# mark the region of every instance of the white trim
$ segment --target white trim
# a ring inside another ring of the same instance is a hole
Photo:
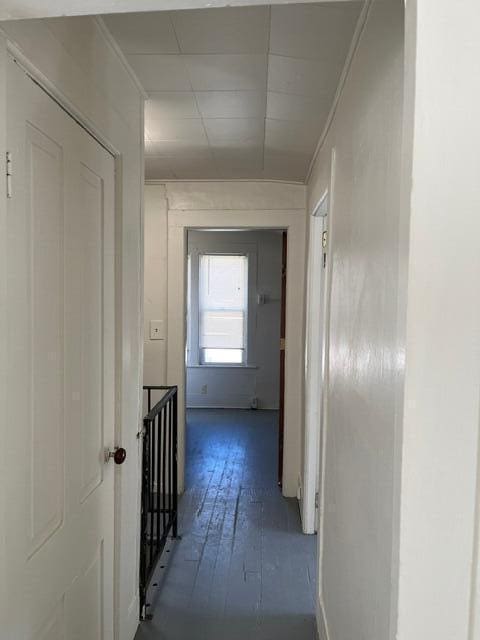
[[[328,215],[329,199],[329,191],[330,190],[326,189],[314,207],[310,214],[313,217],[325,217]]]
[[[317,529],[316,493],[320,491],[318,474],[320,465],[320,449],[319,445],[322,416],[323,375],[322,368],[323,340],[323,326],[325,322],[325,304],[326,270],[323,264],[323,234],[327,229],[328,224],[327,215],[320,217],[310,217],[310,225],[307,281],[306,322],[306,336],[305,347],[306,355],[305,378],[305,413],[304,464],[302,480],[303,494],[301,509],[303,533],[313,534]]]
[[[146,100],[149,98],[148,94],[141,83],[138,77],[126,58],[113,35],[108,28],[104,20],[101,16],[94,16],[93,20],[102,34],[106,43],[108,44],[119,60],[132,81],[142,96]]]
[[[373,0],[365,0],[365,3],[361,11],[352,40],[343,70],[341,74],[333,102],[324,128],[321,134],[314,153],[310,162],[305,181],[305,185],[309,182],[316,160],[321,149],[331,128],[351,67],[362,36],[364,31]]]
[[[330,640],[330,635],[327,621],[326,614],[323,602],[319,599],[317,599],[316,616],[317,633],[319,640]]]
[[[305,183],[298,181],[292,181],[276,179],[269,179],[255,178],[251,179],[247,178],[216,179],[173,179],[170,178],[166,179],[145,179],[145,185],[165,185],[169,183],[228,183],[232,182],[239,183],[237,182],[252,183],[260,183],[264,184],[273,183],[286,184],[305,187]]]
[[[105,137],[91,120],[69,100],[45,74],[37,68],[23,52],[19,46],[7,38],[7,52],[31,79],[37,84],[65,111],[103,147],[116,158],[121,155],[117,148]],[[4,33],[0,26],[0,33]]]
[[[7,210],[6,181],[3,176],[0,180],[0,444],[0,468],[4,470],[7,453],[5,444],[7,431],[12,426],[7,424],[6,413],[6,401],[7,377],[9,373],[7,369],[7,300],[7,235],[6,230]],[[6,115],[7,110],[6,99],[6,43],[0,32],[0,165],[2,172],[5,167],[4,160],[7,147],[6,134],[7,130]],[[6,560],[8,552],[5,539],[5,527],[1,527],[0,540],[0,620],[6,620],[6,613],[7,591],[10,587],[7,583]],[[7,500],[11,500],[11,495],[7,495],[4,481],[0,485],[0,522],[5,522]]]
[[[288,233],[287,282],[287,297],[285,403],[284,470],[284,495],[296,497],[298,473],[301,469],[302,412],[303,398],[303,350],[304,340],[303,317],[306,215],[304,210],[257,210],[253,211],[237,210],[190,211],[170,210],[168,214],[168,260],[167,379],[178,384],[179,394],[178,418],[179,438],[179,492],[184,489],[186,378],[185,369],[186,313],[186,268],[187,230],[203,228],[266,229],[285,229]]]
[[[323,387],[322,392],[322,408],[320,441],[319,445],[320,455],[319,499],[318,520],[318,548],[317,558],[318,566],[317,585],[318,597],[320,604],[325,628],[326,640],[329,639],[327,615],[323,595],[323,566],[324,544],[325,504],[326,458],[326,449],[328,421],[329,358],[330,310],[332,271],[332,251],[327,251],[325,282],[323,341],[322,376]],[[329,190],[330,194],[329,223],[329,236],[328,244],[330,248],[333,244],[334,226],[335,217],[334,204],[336,173],[336,149],[332,147],[331,154],[330,179]]]
[[[258,369],[258,366],[245,364],[246,365],[234,364],[188,364],[186,369],[201,369],[203,370],[208,369],[212,369],[216,370],[221,369],[225,369],[232,370],[230,369],[241,370],[249,370],[253,369],[254,370]]]

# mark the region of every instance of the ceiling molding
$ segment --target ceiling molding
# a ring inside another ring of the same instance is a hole
[[[305,184],[308,184],[317,158],[325,142],[334,120],[341,97],[356,53],[367,22],[369,13],[374,0],[365,0],[357,24],[343,70],[340,77],[333,103],[331,108],[324,128],[321,134],[309,166],[305,180]]]
[[[105,23],[105,22],[101,16],[95,16],[92,18],[107,44],[115,54],[124,68],[130,78],[142,96],[144,100],[148,99],[148,95],[139,79],[137,75],[127,60],[121,49]]]

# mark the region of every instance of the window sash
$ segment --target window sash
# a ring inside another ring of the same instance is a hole
[[[246,360],[248,300],[248,256],[243,254],[208,254],[199,254],[199,312],[198,316],[199,338],[198,343],[200,364],[245,364]],[[211,263],[218,257],[217,272],[210,271],[216,266]],[[222,272],[222,258],[225,258],[225,272]],[[237,264],[228,258],[240,258]]]
[[[200,365],[245,365],[245,349],[222,349],[200,348]]]

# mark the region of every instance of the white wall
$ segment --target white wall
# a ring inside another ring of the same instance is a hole
[[[403,334],[397,317],[406,260],[406,248],[402,242],[400,206],[403,98],[403,2],[376,0],[372,5],[329,132],[320,151],[308,184],[308,197],[310,211],[329,186],[331,150],[336,149],[335,181],[329,220],[329,258],[331,267],[329,381],[326,393],[326,458],[321,538],[323,545],[320,586],[319,625],[324,637],[328,626],[330,640],[385,640],[391,637],[391,622],[395,617],[395,609],[391,604],[391,588],[396,579],[392,558],[395,553],[395,483],[398,453],[396,449],[397,408],[404,354]],[[426,632],[424,638],[436,637]]]
[[[259,231],[208,232],[188,231],[188,243],[189,253],[195,250],[202,252],[223,252],[236,251],[243,247],[254,255],[255,260],[249,262],[249,292],[248,327],[249,339],[248,360],[246,367],[196,365],[187,367],[187,407],[209,407],[250,408],[254,397],[258,399],[258,409],[279,409],[279,362],[281,298],[282,239],[281,231]],[[192,296],[191,312],[192,322],[198,321],[198,297]],[[265,294],[265,304],[257,304],[257,293]],[[194,354],[190,354],[192,365],[195,360]],[[206,384],[206,393],[201,392]],[[194,261],[191,269],[195,269]]]
[[[413,148],[408,296],[400,550],[400,579],[398,639],[477,640],[480,634],[479,565],[479,479],[478,460],[480,403],[480,171],[479,153],[480,141],[480,40],[479,36],[480,6],[477,0],[410,0],[407,5],[409,75],[408,107],[413,115],[411,138]]]
[[[164,185],[153,185],[145,188],[145,228],[144,241],[145,245],[144,262],[144,360],[143,385],[167,385],[166,363],[167,331],[167,218],[168,211],[167,207],[166,190]],[[161,325],[161,338],[150,340],[150,321],[159,321]]]
[[[185,320],[182,303],[186,282],[183,253],[186,249],[186,228],[204,227],[217,228],[289,228],[289,249],[287,270],[292,276],[287,283],[287,314],[290,307],[291,318],[287,318],[286,375],[286,417],[284,471],[284,495],[296,496],[301,469],[301,455],[303,420],[304,301],[305,291],[304,275],[305,267],[305,189],[304,185],[259,181],[222,181],[212,182],[198,181],[194,182],[167,182],[163,184],[147,184],[146,189],[146,242],[152,242],[152,251],[163,225],[167,224],[169,230],[168,281],[169,307],[165,337],[174,336],[169,342],[166,338],[158,348],[145,335],[145,383],[158,384],[178,384],[181,398],[184,393],[184,360],[181,355],[183,351]],[[165,292],[165,281],[160,278],[155,286],[156,270],[165,258],[166,244],[158,242],[154,261],[145,263],[146,283],[145,327],[149,328],[150,320],[162,319],[147,315],[160,310]],[[184,436],[180,425],[179,442],[179,487],[183,489]],[[183,406],[179,403],[179,425],[184,423]]]
[[[142,364],[141,336],[142,280],[142,222],[143,176],[142,148],[143,144],[143,98],[115,51],[106,40],[99,26],[91,17],[1,24],[5,34],[52,84],[97,131],[117,149],[120,155],[117,165],[118,188],[117,193],[118,216],[117,241],[117,365],[117,443],[128,449],[127,462],[117,470],[116,575],[117,636],[119,640],[132,640],[138,623],[138,519],[139,503],[138,442],[136,437],[140,417],[139,388]],[[2,71],[6,54],[6,42],[0,39],[0,157],[5,158],[5,111],[4,107],[5,77]],[[0,231],[5,213],[4,180],[0,180]],[[0,389],[4,389],[1,378],[9,373],[0,369]],[[4,293],[0,283],[0,297]],[[1,340],[6,332],[0,331]]]

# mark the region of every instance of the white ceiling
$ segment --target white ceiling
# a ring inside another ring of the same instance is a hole
[[[264,178],[303,181],[331,106],[362,4],[359,0],[349,2],[239,7],[105,16],[105,21],[149,95],[146,105],[146,177],[162,179]]]
[[[266,0],[20,0],[0,0],[0,21],[7,20],[64,16],[108,14],[118,13],[152,11],[179,10],[198,8],[252,5],[264,5]],[[297,2],[300,0],[271,0],[271,4]],[[330,2],[343,2],[349,0],[326,0]],[[302,0],[307,3],[315,0]]]

